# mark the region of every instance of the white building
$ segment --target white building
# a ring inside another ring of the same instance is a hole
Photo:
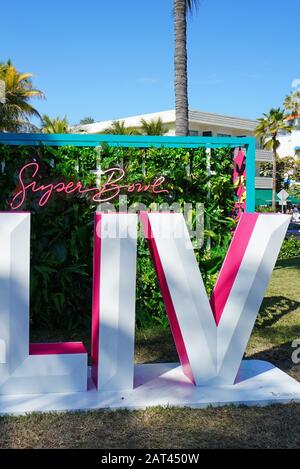
[[[278,149],[278,153],[281,158],[288,156],[300,156],[300,115],[296,115],[298,116],[294,119],[289,119],[290,124],[293,128],[292,132],[287,134],[283,134],[279,136],[280,145]]]
[[[254,136],[254,130],[257,125],[257,121],[238,117],[210,113],[194,110],[189,110],[189,121],[190,135],[197,136],[215,136],[226,137],[233,136],[237,137]],[[74,133],[78,132],[89,133],[100,133],[105,131],[109,128],[115,120],[124,121],[125,127],[136,129],[141,128],[141,119],[148,121],[161,119],[165,129],[165,135],[170,136],[175,136],[175,110],[159,112],[120,118],[114,120],[102,121],[90,124],[74,126],[71,131]],[[272,189],[272,179],[267,177],[259,177],[259,167],[261,163],[272,162],[272,152],[261,149],[257,140],[256,161],[256,189],[261,190]]]

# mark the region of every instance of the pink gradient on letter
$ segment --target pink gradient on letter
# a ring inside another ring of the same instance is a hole
[[[82,342],[60,342],[58,343],[31,343],[29,346],[29,355],[42,355],[63,354],[82,354],[87,352]]]
[[[258,218],[259,214],[255,213],[242,213],[238,224],[228,251],[223,264],[210,300],[212,309],[217,326],[218,325],[222,316],[224,309],[240,267],[247,247],[251,237]]]
[[[177,318],[176,313],[171,296],[158,251],[155,240],[152,233],[149,217],[147,212],[140,212],[140,218],[143,226],[143,230],[148,243],[149,248],[156,271],[162,295],[169,320],[171,329],[178,354],[184,374],[194,383],[195,383],[188,356]]]
[[[101,260],[100,262],[101,254],[101,239],[100,235],[101,229],[101,213],[95,213],[94,224],[94,244],[93,267],[93,289],[92,312],[92,345],[91,349],[92,367],[92,378],[98,390],[98,373],[99,351],[99,320],[100,312],[99,308],[100,296],[100,270]]]

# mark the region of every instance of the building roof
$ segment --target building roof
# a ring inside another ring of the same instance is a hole
[[[153,113],[138,115],[127,117],[122,117],[110,120],[96,122],[91,124],[73,126],[71,131],[75,132],[80,129],[89,133],[93,133],[102,132],[111,126],[113,122],[118,121],[124,121],[126,127],[141,127],[141,119],[149,120],[156,120],[160,118],[164,124],[169,124],[175,121],[175,110],[171,110],[169,111],[165,111]]]
[[[111,120],[97,122],[90,124],[72,126],[72,133],[80,130],[89,133],[95,133],[102,132],[111,126],[113,122],[117,120],[124,121],[126,127],[141,127],[141,119],[148,120],[146,121],[161,119],[164,124],[170,124],[175,123],[175,109],[164,111],[127,117],[123,117]],[[194,110],[189,110],[189,119],[190,123],[194,123],[214,126],[231,129],[232,128],[249,131],[253,131],[257,125],[257,120],[248,119],[232,116],[211,113]]]
[[[257,121],[255,120],[243,118],[232,116],[218,114],[205,112],[194,110],[189,110],[189,118],[190,122],[194,122],[204,124],[238,129],[254,131],[257,125]]]

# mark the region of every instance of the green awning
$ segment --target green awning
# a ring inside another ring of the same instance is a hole
[[[289,196],[287,200],[291,203],[294,204],[300,204],[300,199],[292,196]]]
[[[272,203],[272,190],[270,189],[256,189],[255,192],[256,206],[265,205],[271,205]],[[287,200],[289,203],[294,204],[300,204],[300,199],[293,196],[289,196]],[[277,202],[279,201],[277,196],[276,198]]]
[[[255,202],[256,206],[261,206],[259,205],[266,206],[273,204],[272,203],[272,190],[268,189],[256,189],[255,192]]]

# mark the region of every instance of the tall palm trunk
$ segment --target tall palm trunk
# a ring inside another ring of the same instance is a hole
[[[186,136],[189,134],[188,113],[188,102],[187,79],[187,61],[186,28],[187,4],[187,0],[174,0],[174,21],[175,43],[174,68],[175,100],[176,122],[176,135],[181,136]]]
[[[277,168],[277,154],[276,147],[277,143],[276,140],[276,136],[274,140],[273,138],[273,153],[272,172],[272,209],[275,213],[276,211],[276,188]]]

